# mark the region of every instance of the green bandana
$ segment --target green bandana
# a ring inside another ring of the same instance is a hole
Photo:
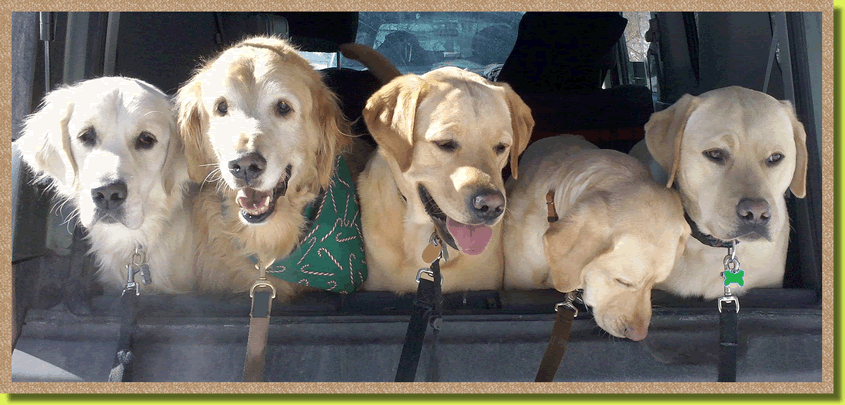
[[[289,256],[275,261],[267,270],[269,274],[283,280],[329,291],[345,293],[354,291],[367,279],[367,271],[361,227],[360,211],[355,188],[349,169],[343,158],[339,157],[328,187],[317,200],[307,207],[304,214],[308,219],[308,233],[303,237],[299,246]],[[254,262],[258,261],[255,257],[251,257]]]

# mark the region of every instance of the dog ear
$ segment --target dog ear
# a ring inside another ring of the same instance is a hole
[[[394,79],[380,89],[369,98],[362,114],[369,131],[376,141],[388,154],[394,158],[403,172],[410,167],[413,149],[416,110],[419,102],[426,94],[428,90],[428,85],[423,78],[415,75],[405,75]]]
[[[78,169],[71,150],[68,123],[74,108],[73,99],[73,92],[71,87],[63,87],[50,92],[44,99],[40,107],[37,111],[26,118],[23,124],[23,134],[15,143],[20,150],[24,161],[32,168],[38,181],[49,178],[54,180],[58,188],[67,192],[76,188]]]
[[[174,119],[171,119],[170,129],[171,134],[166,154],[166,160],[163,169],[163,185],[166,193],[170,195],[177,191],[181,192],[182,185],[188,181],[187,162],[185,155],[184,148]]]
[[[320,81],[316,86],[312,86],[312,96],[314,103],[315,122],[319,123],[321,132],[320,145],[317,156],[317,164],[320,186],[324,188],[328,186],[335,166],[335,156],[351,145],[350,125],[342,113],[337,96]]]
[[[668,174],[667,188],[672,186],[678,167],[682,140],[686,124],[693,111],[697,108],[699,101],[697,97],[686,94],[675,103],[667,109],[652,114],[645,126],[645,140],[649,151],[656,161]]]
[[[205,132],[207,128],[209,117],[202,104],[202,93],[201,82],[196,74],[186,85],[179,89],[176,98],[178,135],[181,139],[181,144],[187,161],[189,178],[196,183],[203,183],[211,171],[216,160],[206,138]]]
[[[803,124],[798,120],[794,109],[792,105],[789,101],[784,100],[780,102],[787,113],[790,119],[792,127],[796,151],[796,164],[792,180],[790,184],[789,188],[794,195],[799,198],[805,197],[806,193],[806,177],[808,161],[808,157],[806,145],[806,132]]]
[[[565,217],[552,224],[544,236],[543,241],[545,255],[550,268],[550,277],[556,290],[563,292],[568,292],[582,287],[584,271],[592,261],[604,254],[611,251],[613,247],[605,193],[598,192],[586,197],[575,205]]]
[[[518,165],[519,157],[523,151],[527,148],[535,123],[530,109],[516,92],[507,83],[493,83],[505,89],[507,102],[511,118],[512,129],[514,138],[510,150],[510,164],[512,176],[518,179]]]

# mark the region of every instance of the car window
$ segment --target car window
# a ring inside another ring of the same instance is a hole
[[[333,67],[337,67],[337,53],[329,52],[318,52],[300,51],[299,53],[310,63],[313,68],[318,70]]]
[[[489,73],[502,65],[512,49],[516,40],[519,22],[523,13],[519,12],[500,13],[490,12],[363,12],[359,14],[359,24],[356,42],[372,47],[386,56],[403,73],[413,73],[420,74],[444,66],[455,66],[484,75]],[[342,66],[361,70],[363,66],[355,61],[343,59]]]

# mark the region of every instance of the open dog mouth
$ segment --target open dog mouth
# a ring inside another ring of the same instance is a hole
[[[269,191],[262,191],[247,187],[239,189],[237,194],[236,201],[241,209],[240,213],[243,219],[252,224],[256,224],[261,223],[271,216],[275,209],[275,203],[278,197],[286,195],[288,184],[292,171],[292,166],[288,165],[275,188]]]
[[[439,234],[445,243],[446,243],[454,249],[470,255],[477,255],[483,253],[492,237],[492,228],[486,225],[472,225],[464,224],[454,220],[446,215],[440,208],[425,187],[421,184],[418,184],[418,191],[420,198],[426,212],[433,220]]]

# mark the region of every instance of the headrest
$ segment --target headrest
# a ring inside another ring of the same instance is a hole
[[[622,35],[628,20],[617,13],[605,12],[538,12],[525,14],[520,22],[517,39],[513,50],[502,68],[498,80],[509,83],[517,92],[552,93],[569,90],[597,90],[601,88],[601,72],[607,68],[610,53]]]
[[[216,13],[219,27],[224,43],[233,43],[252,35],[277,35],[286,37],[302,51],[317,52],[338,52],[340,44],[354,42],[356,37],[358,25],[358,12],[284,12],[262,13],[252,12],[250,13]]]

